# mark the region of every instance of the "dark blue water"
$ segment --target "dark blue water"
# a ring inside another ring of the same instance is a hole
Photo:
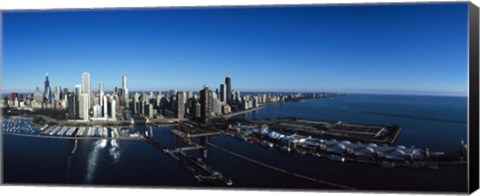
[[[75,140],[35,138],[3,134],[4,176],[4,183],[13,183],[97,185],[172,186],[202,186],[185,170],[167,156],[144,141],[79,140],[74,152]],[[353,123],[386,124],[395,124],[402,127],[402,132],[396,143],[409,146],[426,147],[438,151],[453,152],[457,150],[461,140],[466,140],[467,130],[467,99],[462,97],[391,96],[384,95],[352,95],[330,99],[311,100],[297,103],[269,104],[263,109],[240,117],[252,119],[286,117],[292,116],[315,120],[334,121],[340,120]],[[354,187],[364,190],[379,190],[442,191],[464,192],[467,187],[467,166],[441,166],[436,170],[412,169],[403,168],[387,169],[378,166],[355,163],[343,163],[306,156],[290,155],[278,150],[265,148],[223,135],[207,138],[211,143],[240,154],[283,169],[330,182]],[[214,169],[231,178],[235,187],[271,188],[332,189],[336,188],[323,184],[319,184],[294,177],[257,165],[214,148],[210,147],[205,150],[188,151],[188,154],[200,158]],[[172,134],[169,127],[146,126],[137,126],[130,131],[144,131],[152,129],[154,139],[171,149],[181,146],[186,146],[183,141]]]
[[[402,131],[395,143],[408,146],[414,145],[418,147],[447,152],[453,152],[457,150],[462,140],[466,141],[467,135],[467,97],[461,97],[418,96],[396,95],[366,95],[358,94],[328,99],[312,100],[308,100],[304,102],[292,102],[277,104],[267,104],[264,109],[235,117],[237,118],[258,119],[288,117],[299,117],[304,119],[336,122],[340,120],[344,122],[353,123],[394,125],[398,125],[402,127]]]

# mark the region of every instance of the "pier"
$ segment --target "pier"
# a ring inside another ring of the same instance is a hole
[[[393,143],[399,135],[401,131],[401,127],[394,125],[381,125],[359,124],[346,123],[341,121],[335,122],[330,122],[294,119],[278,119],[274,120],[259,121],[268,125],[273,129],[295,133],[300,133],[302,134],[319,136],[325,138],[330,138],[354,140],[366,142],[387,143]],[[260,123],[255,121],[252,123]]]
[[[191,139],[189,138],[201,137],[212,136],[221,134],[221,132],[219,131],[211,132],[199,133],[193,134],[185,133],[181,131],[173,129],[171,129],[171,132],[178,136],[182,138]]]
[[[311,137],[297,134],[285,135],[273,131],[266,135],[243,130],[243,132],[233,131],[226,131],[225,134],[226,135],[252,143],[258,143],[263,146],[269,148],[277,148],[288,153],[294,153],[305,156],[312,156],[329,159],[334,161],[349,162],[378,165],[387,168],[400,167],[418,169],[418,168],[433,169],[437,169],[439,165],[453,165],[466,164],[466,161],[461,159],[458,155],[447,155],[443,152],[436,152],[413,147],[406,147],[401,145],[391,146],[386,144],[382,145],[378,145],[373,143],[369,143],[351,142],[347,140],[339,141],[332,139],[330,140]]]
[[[192,146],[180,148],[175,149],[178,151],[183,151],[196,150],[205,149],[205,147],[203,146],[197,145],[199,146]]]
[[[176,150],[170,150],[158,142],[148,137],[142,136],[147,142],[171,157],[174,160],[181,166],[196,179],[200,182],[208,185],[217,186],[232,186],[232,181],[223,176],[221,173],[213,170],[204,164],[197,161],[192,158],[187,156],[181,148],[177,148]],[[184,149],[188,150],[199,149],[202,147],[198,145],[191,147],[185,147]]]

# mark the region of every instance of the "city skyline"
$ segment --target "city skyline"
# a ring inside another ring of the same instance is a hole
[[[107,92],[116,87],[122,87],[122,75],[128,75],[129,91],[200,90],[204,84],[215,90],[225,76],[230,75],[235,90],[250,91],[310,92],[315,91],[365,93],[455,95],[466,95],[468,91],[467,42],[467,24],[462,23],[467,16],[463,14],[467,4],[454,3],[450,6],[423,5],[377,6],[336,6],[292,8],[257,8],[251,9],[231,8],[226,10],[212,9],[178,9],[166,10],[82,11],[8,12],[3,15],[4,54],[2,90],[4,94],[12,91],[24,93],[33,92],[36,86],[43,86],[43,73],[48,72],[51,86],[73,89],[76,84],[81,84],[81,73],[87,72],[91,74],[92,91],[98,91],[98,84],[103,81]]]

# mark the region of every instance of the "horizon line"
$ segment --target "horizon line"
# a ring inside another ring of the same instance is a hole
[[[400,92],[369,92],[347,91],[338,91],[324,90],[326,91],[318,90],[319,91],[307,90],[302,91],[300,90],[247,90],[239,92],[243,93],[289,93],[287,94],[296,93],[339,93],[343,94],[372,95],[387,95],[410,96],[430,96],[453,97],[469,97],[469,92],[404,92],[406,93]],[[30,94],[35,93],[30,91],[15,91],[5,92],[0,90],[2,96],[11,94],[9,93]],[[142,92],[159,92],[158,90],[135,90],[129,89],[129,93]],[[178,92],[187,92],[191,91],[194,92],[198,92],[201,90],[182,90],[172,89]],[[160,92],[169,92],[170,88],[169,90],[161,90]],[[105,91],[106,92],[113,92],[113,90]],[[71,89],[69,89],[69,92],[73,92]],[[215,91],[214,89],[210,89],[211,91]],[[91,93],[96,93],[95,91]]]

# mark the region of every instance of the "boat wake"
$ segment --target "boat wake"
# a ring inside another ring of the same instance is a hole
[[[119,161],[121,152],[119,142],[116,140],[114,139],[110,141],[110,146],[111,146],[109,150],[109,153],[112,158],[114,163],[118,163]]]
[[[87,167],[85,179],[85,183],[92,183],[93,179],[94,179],[95,173],[97,167],[97,163],[100,152],[100,150],[106,147],[107,145],[107,141],[106,139],[102,139],[95,142],[93,150],[90,153],[88,157],[87,163]]]

